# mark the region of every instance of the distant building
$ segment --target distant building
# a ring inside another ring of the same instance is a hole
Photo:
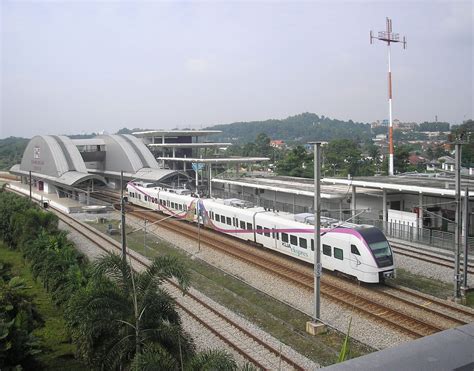
[[[442,170],[450,171],[454,171],[455,163],[455,159],[449,156],[443,156],[437,159],[441,163],[441,166]]]
[[[285,142],[282,140],[271,140],[270,142],[270,146],[274,148],[281,149],[285,148],[286,146]]]
[[[408,160],[411,165],[416,165],[423,164],[427,162],[427,159],[414,153],[412,155],[411,153],[408,159]]]

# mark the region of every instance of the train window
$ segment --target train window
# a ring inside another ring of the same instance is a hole
[[[234,227],[238,225],[236,223],[236,219],[234,216],[232,219],[233,224],[232,222],[232,224]]]
[[[148,201],[148,198],[145,194],[144,199],[146,201]]]
[[[276,239],[279,240],[279,235],[281,235],[277,232],[274,234],[276,235]]]
[[[281,236],[282,236],[282,240],[283,242],[287,242],[289,241],[288,236],[288,234],[286,233],[282,233]]]
[[[322,246],[323,250],[323,254],[328,256],[332,256],[331,246],[324,244]]]
[[[314,239],[311,239],[311,250],[314,251]]]
[[[240,221],[240,228],[242,229],[246,229],[246,222],[244,221]]]
[[[220,215],[219,214],[215,214],[215,220],[219,222],[220,222]]]
[[[253,225],[251,223],[247,223],[247,230],[252,230],[253,229]]]
[[[257,225],[256,228],[257,229],[256,233],[261,235],[262,233],[262,226]]]
[[[360,254],[356,246],[352,244],[351,245],[351,253],[355,254],[356,255],[360,255]]]
[[[298,240],[296,236],[292,235],[290,235],[290,244],[297,246],[298,244]]]
[[[334,247],[334,256],[336,259],[343,260],[343,250],[338,248]]]
[[[141,199],[141,195],[139,193],[138,197],[140,201]]]
[[[307,240],[304,238],[299,238],[299,246],[302,248],[306,249],[307,247]]]
[[[221,223],[225,224],[226,220],[225,222],[225,216],[223,215],[221,215]]]
[[[167,202],[167,206],[170,207],[170,201],[169,200],[165,201]]]
[[[269,228],[265,228],[264,226],[264,235],[268,237],[270,237],[270,230]]]
[[[171,208],[175,209],[176,207],[175,208],[175,203],[173,202],[171,202]]]
[[[228,225],[232,225],[232,221],[230,217],[225,218],[227,219],[227,223]]]
[[[179,210],[182,210],[183,209],[183,205],[181,204],[178,205]]]

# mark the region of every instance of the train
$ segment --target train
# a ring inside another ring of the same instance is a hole
[[[235,198],[226,199],[212,198],[201,198],[187,189],[173,189],[157,186],[155,183],[134,182],[127,183],[128,203],[158,211],[173,217],[195,223],[233,237],[254,243],[311,264],[314,263],[314,215],[309,213],[293,214],[256,206],[247,201]],[[378,283],[395,276],[395,270],[392,249],[384,234],[376,227],[342,222],[334,219],[321,217],[321,262],[323,268],[356,278],[359,282]]]

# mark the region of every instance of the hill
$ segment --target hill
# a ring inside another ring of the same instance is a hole
[[[221,134],[213,135],[213,140],[220,141],[227,141],[240,144],[254,141],[259,133],[265,133],[272,139],[276,139],[283,140],[289,143],[296,142],[303,143],[314,140],[329,141],[333,139],[350,139],[358,141],[364,141],[371,138],[371,130],[369,124],[352,122],[352,120],[346,121],[339,120],[317,115],[313,113],[304,113],[283,119],[274,119],[263,121],[240,122],[216,125],[204,128],[208,130],[222,130]]]

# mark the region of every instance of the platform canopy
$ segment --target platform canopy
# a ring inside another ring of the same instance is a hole
[[[217,130],[152,130],[148,131],[134,132],[132,134],[137,137],[141,138],[148,137],[166,137],[189,136],[204,136],[221,133],[223,131]]]
[[[147,144],[147,146],[157,148],[199,148],[220,147],[228,147],[232,145],[232,143],[220,143],[216,142],[210,143],[203,142],[200,142],[196,143],[153,143]]]
[[[270,158],[264,157],[242,157],[220,158],[194,158],[162,157],[158,157],[157,160],[172,161],[180,162],[197,163],[248,163],[264,161],[270,161]]]
[[[376,189],[390,191],[435,195],[438,196],[455,197],[455,182],[454,178],[444,178],[432,176],[417,176],[401,175],[399,176],[386,176],[364,177],[358,177],[350,179],[340,178],[323,178],[321,182],[328,184],[335,184],[360,187],[368,189]],[[464,189],[468,186],[471,190],[474,186],[474,180],[463,178],[461,182],[461,195],[464,195]]]

